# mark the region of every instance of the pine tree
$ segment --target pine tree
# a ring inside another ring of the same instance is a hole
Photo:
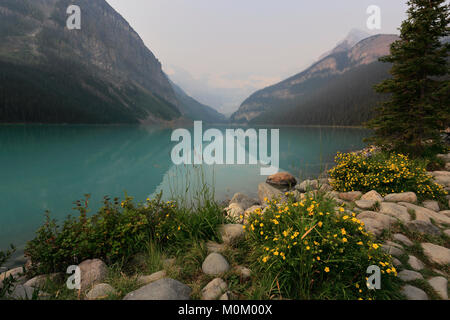
[[[450,5],[445,4],[446,0],[408,0],[408,17],[402,24],[400,30],[400,39],[392,44],[390,54],[379,61],[392,63],[391,77],[375,87],[376,92],[390,94],[389,99],[377,109],[377,116],[367,124],[374,130],[374,136],[368,140],[387,149],[407,153],[414,156],[423,156],[427,153],[437,153],[441,146],[440,132],[450,125],[450,94],[449,59],[450,45],[447,38],[450,33],[449,25],[450,21],[449,14]]]

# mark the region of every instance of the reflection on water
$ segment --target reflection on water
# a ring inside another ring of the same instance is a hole
[[[60,220],[72,212],[72,202],[83,197],[87,193],[91,194],[91,206],[93,210],[97,209],[104,195],[123,197],[125,191],[139,201],[162,189],[166,197],[180,192],[186,183],[186,179],[195,184],[193,177],[185,173],[186,168],[173,166],[170,157],[170,152],[175,143],[170,141],[172,129],[153,129],[135,126],[37,126],[0,126],[0,248],[5,248],[7,244],[13,242],[20,247],[33,236],[34,232],[42,223],[45,210],[50,210],[53,217]],[[294,127],[280,127],[280,168],[302,177],[314,176],[331,164],[336,151],[346,151],[363,147],[362,139],[368,134],[367,130],[344,128]],[[208,183],[214,185],[216,200],[222,200],[238,191],[255,196],[258,183],[266,179],[260,175],[259,165],[214,165],[201,168]]]

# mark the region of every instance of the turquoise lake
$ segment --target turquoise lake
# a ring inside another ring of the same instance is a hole
[[[74,214],[73,201],[83,198],[83,194],[91,194],[90,206],[92,210],[98,209],[104,196],[123,197],[125,192],[137,201],[141,201],[161,190],[166,197],[182,192],[187,179],[196,179],[193,175],[185,175],[186,166],[173,166],[170,156],[171,150],[177,143],[171,141],[172,129],[161,129],[138,126],[93,126],[8,125],[0,127],[0,249],[5,249],[10,242],[18,247],[18,259],[27,240],[33,239],[34,233],[44,220],[44,212],[49,209],[52,217],[60,221],[69,214]],[[363,139],[369,135],[369,131],[355,128],[309,127],[280,127],[280,171],[288,171],[301,178],[311,177],[332,166],[336,151],[349,151],[364,147]],[[242,192],[256,197],[258,184],[267,178],[260,175],[259,165],[205,165],[199,169],[205,173],[207,182],[214,186],[216,200],[231,198],[235,192]]]

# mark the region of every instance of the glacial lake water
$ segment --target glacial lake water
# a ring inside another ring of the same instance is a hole
[[[32,239],[38,227],[43,223],[45,210],[49,210],[52,217],[60,221],[70,214],[74,214],[73,201],[83,198],[83,194],[91,194],[90,208],[94,211],[100,207],[104,195],[123,198],[125,191],[137,201],[142,201],[160,191],[167,197],[182,191],[187,180],[195,180],[199,167],[194,168],[194,173],[186,174],[187,166],[174,166],[171,160],[171,150],[177,143],[170,140],[173,129],[163,129],[138,126],[28,125],[2,125],[0,131],[0,249],[5,249],[11,242],[17,246],[19,257],[27,240]],[[364,147],[363,138],[369,135],[368,130],[354,128],[308,127],[280,127],[280,171],[288,171],[298,177],[305,178],[313,176],[332,166],[336,151],[349,151]],[[205,174],[207,183],[214,186],[215,197],[218,201],[230,198],[237,191],[256,197],[258,183],[265,181],[266,177],[260,175],[260,165],[205,165],[199,169]]]

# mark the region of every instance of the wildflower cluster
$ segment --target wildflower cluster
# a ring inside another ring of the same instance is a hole
[[[263,272],[268,272],[274,276],[283,288],[284,294],[292,298],[310,298],[314,292],[320,292],[328,281],[332,281],[338,297],[344,291],[347,298],[373,298],[375,294],[366,287],[366,270],[371,265],[378,265],[387,277],[396,276],[397,272],[391,261],[391,257],[381,251],[381,245],[373,242],[372,237],[365,231],[363,222],[357,219],[354,213],[346,213],[344,209],[340,208],[341,214],[335,214],[333,201],[320,194],[308,198],[298,202],[290,195],[287,203],[279,203],[275,200],[267,202],[267,207],[262,211],[258,209],[250,215],[247,223],[244,227],[251,245],[256,248],[255,263]]]
[[[425,164],[418,161],[409,159],[407,156],[400,154],[387,154],[380,152],[370,154],[338,153],[335,159],[337,165],[328,172],[332,180],[332,185],[336,190],[344,192],[351,191],[360,191],[364,192],[375,190],[384,195],[391,193],[398,193],[410,191],[414,192],[422,199],[438,199],[447,194],[443,187],[433,182],[431,177],[426,171]]]

